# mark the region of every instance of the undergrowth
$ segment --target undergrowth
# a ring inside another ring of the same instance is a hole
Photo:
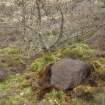
[[[4,68],[4,69],[9,71],[18,72],[19,71],[20,72],[24,67],[23,68],[24,64],[24,61],[22,57],[22,53],[20,49],[18,48],[7,47],[5,48],[0,49],[0,68]]]
[[[91,58],[91,55],[94,54],[95,50],[90,48],[86,44],[80,43],[74,45],[67,47],[69,48],[58,49],[57,51],[49,53],[47,52],[42,54],[40,57],[33,61],[29,68],[30,75],[30,78],[37,78],[32,74],[34,73],[41,72],[39,71],[44,69],[42,68],[47,64],[55,63],[59,60],[66,57],[67,58],[72,58],[77,59],[88,60],[89,58],[89,62],[93,65],[94,69],[93,73],[101,74],[105,72],[105,58],[99,57],[101,58],[94,58],[96,59]],[[35,94],[33,96],[34,91],[32,91],[31,86],[25,86],[27,82],[25,77],[23,73],[22,75],[16,74],[18,75],[12,75],[7,78],[4,82],[0,83],[0,94],[4,95],[0,99],[0,104],[3,105],[43,105],[39,103],[34,103],[37,101],[33,98]],[[96,99],[97,99],[96,95],[98,94],[97,91],[98,91],[97,88],[100,90],[101,89],[100,86],[103,87],[103,85],[97,85],[97,87],[91,86],[88,84],[83,84],[85,85],[80,85],[73,89],[74,94],[73,98],[69,96],[69,98],[64,92],[53,89],[52,91],[46,94],[43,100],[47,101],[46,102],[46,104],[51,105],[98,105],[102,102],[97,102]],[[19,62],[24,63],[21,57],[21,52],[19,49],[15,48],[3,48],[5,49],[0,49],[0,57],[3,59],[0,61],[3,66],[4,63],[6,67],[9,67],[9,60],[11,60],[13,64],[15,63],[16,65],[21,63]],[[91,100],[89,101],[88,101],[83,98],[84,96],[84,94],[86,98],[88,98]],[[100,93],[100,96],[97,98],[104,97],[104,95]],[[96,80],[96,82],[100,84],[99,81]],[[5,61],[5,62],[3,61],[4,59]],[[94,74],[93,76],[95,76]],[[87,94],[87,97],[86,96]]]
[[[30,87],[26,87],[26,89],[23,85],[25,80],[24,75],[12,75],[8,77],[7,80],[3,81],[5,82],[0,83],[0,94],[2,94],[2,96],[0,98],[0,105],[24,105],[22,104],[28,105],[29,103],[30,102],[31,102],[32,95],[32,91]]]
[[[73,45],[67,48],[59,49],[57,51],[50,53],[46,52],[48,53],[43,53],[42,56],[36,59],[35,58],[35,62],[34,60],[30,67],[31,70],[35,72],[37,72],[43,69],[43,67],[47,64],[49,64],[54,63],[60,59],[67,57],[65,58],[73,58],[77,59],[77,58],[81,59],[85,59],[89,58],[94,51],[94,50],[90,48],[85,44],[80,43]]]

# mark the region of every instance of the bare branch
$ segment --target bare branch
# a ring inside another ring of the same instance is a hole
[[[63,32],[64,24],[64,17],[63,13],[61,9],[59,9],[61,16],[61,22],[59,35],[55,43],[51,46],[50,47],[51,49],[57,46],[58,42],[59,44],[63,36]]]

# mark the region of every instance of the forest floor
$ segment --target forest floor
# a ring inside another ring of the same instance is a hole
[[[9,71],[8,75],[4,81],[0,82],[0,105],[104,105],[105,103],[105,78],[104,80],[105,72],[105,58],[102,56],[97,56],[99,55],[95,53],[98,52],[94,49],[89,48],[86,44],[80,43],[72,45],[70,48],[63,49],[59,49],[58,51],[48,54],[42,54],[36,59],[31,61],[31,64],[26,62],[22,57],[21,55],[21,51],[15,48],[8,48],[0,49],[0,59],[5,62],[0,63],[5,70],[7,70],[8,73]],[[93,71],[93,78],[97,84],[98,85],[92,86],[88,84],[80,85],[73,89],[73,91],[76,93],[70,96],[69,96],[62,91],[59,91],[54,89],[50,92],[49,92],[44,96],[43,100],[39,101],[36,98],[38,92],[34,89],[33,88],[35,84],[35,80],[37,79],[36,73],[43,69],[43,65],[44,67],[43,63],[46,58],[48,63],[55,62],[59,59],[61,59],[65,57],[74,58],[84,60],[89,62],[93,64],[95,71],[94,73]],[[24,68],[22,64],[26,65],[25,66]]]

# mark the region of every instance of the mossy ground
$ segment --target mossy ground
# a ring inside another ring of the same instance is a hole
[[[31,103],[32,91],[30,87],[25,88],[24,85],[23,87],[25,79],[23,75],[12,75],[8,77],[7,80],[1,83],[0,84],[0,105],[24,105],[22,104],[28,105],[29,103],[30,101]]]
[[[5,81],[0,83],[0,105],[104,105],[105,103],[105,93],[104,95],[105,89],[105,81],[98,77],[99,75],[104,73],[105,71],[105,58],[99,57],[101,58],[94,58],[96,59],[91,58],[91,56],[95,51],[96,50],[89,48],[86,44],[82,44],[80,43],[69,47],[69,48],[60,49],[54,52],[50,53],[46,53],[42,54],[42,56],[36,59],[28,68],[28,70],[21,74],[13,74],[9,76],[8,77]],[[45,95],[43,100],[41,102],[37,102],[37,100],[35,100],[36,94],[36,92],[32,90],[31,85],[29,79],[26,79],[26,74],[28,74],[28,77],[32,80],[36,79],[35,75],[33,75],[39,72],[39,71],[43,69],[43,67],[47,64],[54,63],[58,60],[65,57],[71,57],[77,59],[81,59],[89,61],[94,67],[93,75],[94,80],[96,79],[97,86],[92,86],[88,84],[84,84],[80,85],[74,89],[71,96],[69,96],[63,92],[54,89],[50,92]],[[14,49],[7,48],[7,49],[0,50],[0,56],[3,54],[8,56],[12,55],[11,58],[11,60],[18,57],[20,60],[21,56],[21,52]],[[97,75],[97,79],[95,78]],[[18,60],[16,59],[15,59],[16,61]]]
[[[8,47],[0,49],[0,68],[4,69],[10,72],[10,71],[13,72],[22,72],[25,67],[24,64],[24,60],[23,59],[21,50],[18,48],[11,47]]]

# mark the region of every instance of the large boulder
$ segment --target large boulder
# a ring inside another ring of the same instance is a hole
[[[53,65],[51,67],[51,76],[50,81],[52,86],[54,86],[54,88],[55,88],[66,91],[72,89],[83,82],[89,75],[90,73],[91,66],[83,61],[70,59],[64,58],[66,59],[63,59],[59,61]]]
[[[71,90],[77,86],[78,85],[84,82],[90,74],[91,66],[91,65],[83,61],[71,59],[69,58],[65,58],[63,59],[62,59],[54,64],[50,65],[47,65],[42,72],[39,73],[38,86],[41,90],[46,90],[44,89],[53,88],[51,87],[61,90],[66,91]]]

